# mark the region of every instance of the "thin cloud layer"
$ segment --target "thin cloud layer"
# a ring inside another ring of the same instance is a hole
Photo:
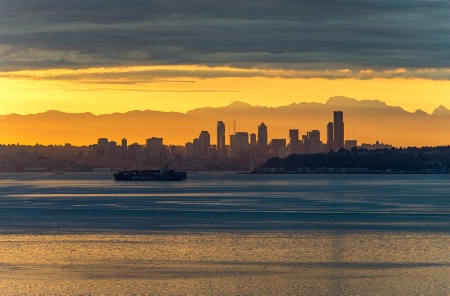
[[[22,70],[106,68],[110,69],[143,66],[175,65],[175,69],[150,69],[127,71],[129,83],[158,78],[191,77],[202,78],[232,76],[273,76],[289,78],[356,78],[360,79],[401,77],[405,78],[450,79],[450,1],[399,0],[365,1],[347,0],[315,1],[310,0],[254,1],[152,1],[86,0],[72,1],[50,0],[0,0],[0,70],[4,76]],[[59,74],[54,79],[95,79],[106,81],[123,80],[126,71],[106,71],[97,76],[87,71]],[[202,65],[201,70],[183,69],[182,65]]]
[[[450,75],[450,69],[434,69],[427,68],[410,70],[402,68],[378,71],[370,69],[366,69],[357,71],[348,69],[324,70],[257,69],[249,69],[225,67],[191,66],[148,66],[92,68],[74,69],[76,70],[64,69],[24,70],[4,72],[0,72],[0,78],[24,79],[37,80],[54,80],[101,84],[146,84],[156,82],[180,82],[190,83],[197,79],[220,78],[248,78],[265,77],[263,78],[304,79],[315,78],[319,77],[327,79],[348,79],[353,78],[362,80],[380,78],[389,79],[396,78],[411,79],[416,78],[436,80],[446,80]]]

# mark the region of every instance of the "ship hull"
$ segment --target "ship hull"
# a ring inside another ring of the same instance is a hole
[[[126,171],[115,173],[113,174],[115,181],[179,181],[186,180],[187,176],[186,172],[181,172],[169,171],[162,173],[159,171],[153,170],[143,171],[139,171]]]

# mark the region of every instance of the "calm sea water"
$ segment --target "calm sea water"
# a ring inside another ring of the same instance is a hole
[[[58,175],[48,173],[0,174],[0,295],[57,295],[136,294],[175,295],[179,294],[220,295],[450,295],[450,175],[249,175],[226,172],[202,172],[190,175],[182,182],[114,182],[111,172],[95,173],[69,173]]]
[[[180,182],[114,182],[111,172],[93,173],[68,173],[61,175],[46,173],[0,173],[0,233],[81,233],[104,232],[133,233],[170,231],[183,232],[226,231],[246,230],[251,231],[298,231],[313,230],[336,231],[401,231],[450,233],[450,175],[252,175],[229,172],[203,172],[188,175],[188,180]]]

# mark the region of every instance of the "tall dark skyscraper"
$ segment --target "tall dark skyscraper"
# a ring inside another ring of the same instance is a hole
[[[334,111],[334,134],[333,132],[334,140],[334,150],[337,151],[342,148],[344,148],[344,129],[343,112],[341,111]]]
[[[223,121],[218,121],[217,124],[217,151],[223,151],[225,147],[225,125]]]
[[[236,152],[238,157],[243,156],[247,153],[249,152],[249,136],[247,132],[238,132],[235,134],[236,144]]]
[[[201,157],[205,156],[209,156],[210,144],[210,135],[208,131],[203,131],[200,133],[199,140],[199,156]]]
[[[257,137],[255,133],[251,133],[250,136],[250,146],[255,147],[253,146],[257,146]]]
[[[333,122],[329,122],[327,125],[327,153],[333,150],[334,150],[334,134],[333,136],[334,131]]]
[[[262,157],[266,157],[268,152],[268,136],[267,127],[262,121],[261,125],[258,126],[258,146],[259,156]]]
[[[298,129],[290,129],[289,132],[289,138],[290,150],[290,154],[294,154],[299,152],[299,134]]]

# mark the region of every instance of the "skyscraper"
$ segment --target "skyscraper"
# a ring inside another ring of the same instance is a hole
[[[199,154],[201,157],[204,156],[209,156],[210,144],[210,135],[208,131],[203,131],[200,133],[199,140]]]
[[[334,134],[333,132],[334,140],[334,150],[337,151],[342,148],[344,148],[344,129],[343,112],[341,111],[334,111]]]
[[[255,147],[253,146],[257,146],[257,137],[255,133],[251,133],[250,136],[250,146]]]
[[[99,138],[97,143],[97,147],[94,149],[96,150],[95,153],[96,154],[95,159],[98,160],[102,160],[104,157],[106,153],[106,149],[109,142],[107,138]]]
[[[320,131],[318,130],[313,130],[309,132],[307,132],[310,143],[310,153],[322,153],[323,151],[323,145],[320,139]]]
[[[313,130],[308,132],[307,133],[307,134],[302,136],[303,146],[302,152],[307,154],[312,153],[322,153],[323,151],[323,144],[321,140],[320,139],[320,131],[318,130]]]
[[[128,158],[128,148],[127,139],[125,138],[123,138],[121,142],[122,144],[120,148],[120,154],[119,156],[121,161],[126,161]]]
[[[249,136],[247,132],[238,132],[235,134],[236,146],[236,152],[238,157],[246,155],[249,151]]]
[[[258,126],[258,146],[259,156],[263,158],[267,156],[267,152],[268,136],[267,127],[262,121],[261,125]]]
[[[270,147],[271,145],[271,156],[285,157],[286,155],[286,139],[272,139],[271,142]]]
[[[225,146],[225,125],[223,121],[218,121],[217,124],[217,152],[218,150],[220,152],[224,150]]]
[[[329,122],[327,125],[327,153],[334,150],[334,134],[333,136],[334,131],[333,122]]]
[[[105,150],[107,146],[109,141],[108,140],[107,138],[99,138],[97,142],[97,144],[100,149]]]
[[[148,154],[149,157],[154,157],[159,158],[162,156],[164,147],[163,142],[163,138],[152,137],[152,138],[146,140],[146,147]]]
[[[108,160],[111,160],[116,161],[118,156],[118,153],[117,142],[113,141],[109,141],[106,148],[106,151],[105,155]]]
[[[291,129],[290,128],[289,133],[290,154],[294,154],[299,152],[299,134],[298,129]]]

